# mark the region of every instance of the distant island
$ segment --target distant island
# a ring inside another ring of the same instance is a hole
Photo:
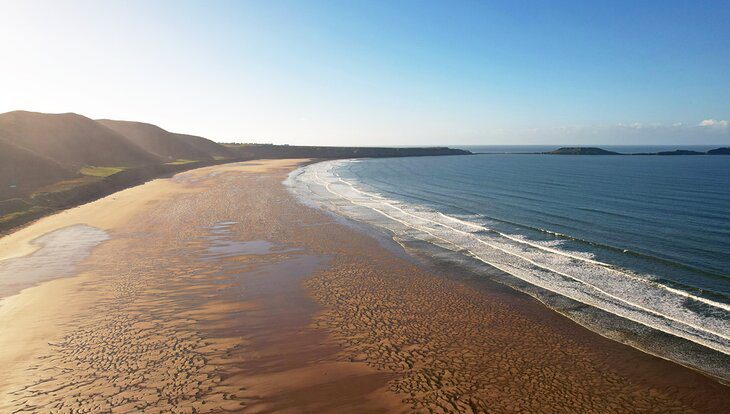
[[[553,151],[547,152],[547,154],[566,155],[617,155],[620,153],[610,151],[603,149],[595,147],[563,147]]]
[[[730,155],[730,147],[724,147],[710,150],[706,152],[693,151],[689,150],[684,150],[664,151],[652,153],[622,153],[611,151],[596,147],[563,147],[553,151],[538,153],[539,154],[564,155],[652,155],[667,156],[690,155]]]
[[[14,111],[0,114],[0,233],[4,232],[50,213],[94,200],[125,188],[140,184],[150,179],[200,167],[232,162],[268,158],[358,158],[466,155],[469,151],[444,147],[408,148],[298,146],[263,144],[222,144],[202,137],[170,132],[148,123],[102,119],[94,120],[75,113],[49,114],[24,111]]]
[[[650,153],[645,155],[705,155],[707,153],[697,151],[685,150],[675,150],[673,151],[669,151],[657,152],[656,154],[652,154]],[[634,154],[637,155],[643,155],[645,154]]]

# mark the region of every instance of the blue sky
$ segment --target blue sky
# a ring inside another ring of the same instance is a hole
[[[206,2],[0,1],[0,112],[21,109],[49,112],[78,112],[94,118],[134,119],[154,123],[171,130],[198,134],[220,141],[253,141],[325,145],[551,144],[730,144],[730,5],[729,1],[604,1],[497,1],[411,1],[272,1]]]

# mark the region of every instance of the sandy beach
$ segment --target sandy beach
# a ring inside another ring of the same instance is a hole
[[[537,300],[444,266],[428,265],[408,256],[386,237],[356,227],[296,201],[282,183],[290,171],[308,160],[266,160],[207,167],[156,180],[45,218],[0,240],[0,412],[587,412],[721,412],[730,405],[729,388],[699,373],[598,336],[542,306]]]

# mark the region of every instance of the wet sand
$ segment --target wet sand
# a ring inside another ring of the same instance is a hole
[[[84,224],[109,236],[91,247],[72,236],[60,251],[79,259],[64,261],[61,278],[33,277],[0,293],[0,401],[0,412],[486,412],[720,412],[730,405],[728,388],[702,375],[595,335],[545,308],[532,299],[446,268],[419,265],[393,250],[398,248],[335,220],[332,216],[297,203],[280,182],[300,161],[277,160],[208,167],[157,180],[41,220],[0,241],[1,266],[11,263],[16,274],[43,266],[42,236]]]

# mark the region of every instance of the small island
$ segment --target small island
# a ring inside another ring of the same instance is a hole
[[[563,147],[553,151],[547,152],[547,154],[562,155],[620,155],[619,153],[595,147]]]
[[[664,151],[652,153],[622,153],[611,151],[596,147],[562,147],[553,151],[539,153],[539,154],[562,155],[653,155],[668,156],[691,155],[730,155],[730,147],[723,147],[703,152],[688,150],[682,150]]]
[[[685,150],[676,150],[672,151],[664,151],[656,153],[656,155],[704,155],[707,153],[697,151]],[[650,154],[648,155],[652,155],[654,154]]]

